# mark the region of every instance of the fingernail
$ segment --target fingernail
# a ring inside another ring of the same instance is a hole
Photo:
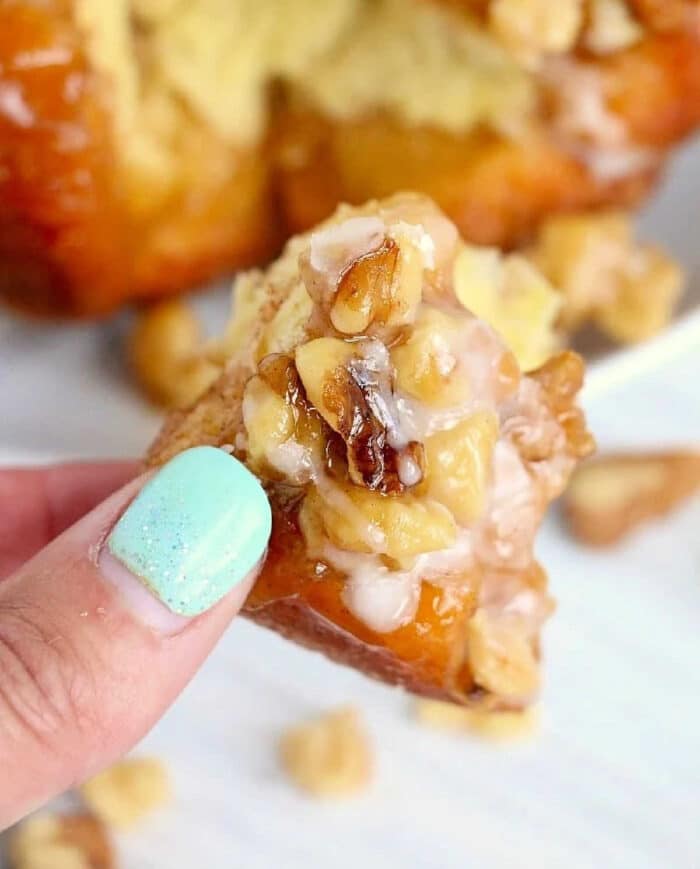
[[[144,487],[119,520],[107,540],[100,559],[101,571],[120,588],[129,603],[147,623],[159,628],[162,618],[154,609],[154,598],[176,617],[174,625],[180,616],[185,620],[206,611],[249,575],[265,552],[271,529],[271,512],[267,498],[257,479],[236,459],[224,451],[213,447],[204,446],[190,449],[173,458]],[[143,587],[152,593],[143,595]]]

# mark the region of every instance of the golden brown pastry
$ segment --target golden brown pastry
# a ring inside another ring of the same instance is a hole
[[[180,451],[196,444],[218,445],[237,454],[264,482],[273,508],[273,530],[267,560],[245,607],[246,616],[369,674],[427,696],[497,708],[518,708],[538,693],[539,628],[552,610],[544,573],[532,554],[535,534],[548,503],[561,493],[578,458],[588,453],[593,443],[574,400],[583,376],[581,359],[569,352],[552,356],[559,296],[524,258],[464,245],[452,223],[425,197],[404,195],[356,209],[345,206],[315,232],[291,239],[283,256],[266,271],[240,276],[235,287],[236,314],[223,339],[208,352],[222,367],[221,377],[191,409],[172,415],[148,456],[149,465],[159,464]],[[460,299],[480,300],[498,331],[470,311]],[[518,360],[503,339],[517,335]]]
[[[258,0],[3,0],[0,17],[0,296],[33,313],[100,314],[131,298],[151,298],[203,282],[217,274],[270,258],[290,233],[313,226],[341,201],[360,202],[407,188],[433,196],[469,241],[510,246],[528,238],[542,219],[551,213],[635,202],[650,189],[671,147],[696,126],[700,115],[700,44],[696,2],[643,0],[480,0],[442,4],[425,0],[297,0],[281,5]]]

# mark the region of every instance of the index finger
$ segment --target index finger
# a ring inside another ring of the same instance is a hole
[[[62,532],[139,472],[139,463],[135,461],[111,461],[96,463],[72,463],[28,469],[0,468],[0,580],[8,575]]]

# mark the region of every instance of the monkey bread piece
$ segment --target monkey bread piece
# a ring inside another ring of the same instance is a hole
[[[291,239],[282,257],[267,270],[240,277],[235,294],[236,315],[213,355],[222,367],[221,377],[196,404],[172,416],[148,454],[148,465],[158,465],[188,447],[205,443],[231,449],[263,482],[273,507],[273,527],[268,556],[244,610],[248,617],[337,660],[422,695],[492,708],[520,708],[538,693],[539,630],[552,610],[544,573],[533,556],[534,537],[548,503],[560,494],[579,458],[593,446],[574,398],[582,380],[582,361],[572,353],[562,353],[540,363],[558,309],[546,300],[545,280],[533,281],[534,268],[516,255],[504,256],[464,245],[452,223],[425,197],[405,194],[360,208],[343,206],[316,231]],[[530,336],[540,355],[525,360],[541,366],[526,374],[498,332],[459,301],[489,295],[509,302],[489,308],[510,329],[515,310],[521,311],[521,332]]]
[[[149,299],[199,284],[221,273],[268,260],[289,236],[324,220],[341,201],[359,203],[409,188],[432,195],[469,241],[509,247],[527,241],[542,220],[553,213],[635,203],[650,189],[671,148],[700,121],[700,36],[696,3],[679,0],[462,0],[449,3],[407,0],[189,0],[4,0],[0,4],[0,297],[32,313],[101,314],[132,298]]]

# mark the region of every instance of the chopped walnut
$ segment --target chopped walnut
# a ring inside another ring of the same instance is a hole
[[[535,62],[544,54],[568,52],[575,45],[583,22],[584,15],[583,0],[492,0],[489,7],[489,21],[492,32],[518,57],[525,62]]]
[[[207,358],[200,326],[191,309],[181,302],[169,301],[145,309],[139,313],[129,339],[128,354],[132,370],[137,380],[149,396],[157,402],[171,408],[185,408],[199,398],[220,374],[221,368]]]
[[[418,700],[415,706],[416,717],[422,723],[432,727],[466,733],[490,740],[504,742],[530,738],[535,734],[539,720],[536,706],[521,710],[495,710],[464,707],[440,701],[428,700]]]
[[[57,814],[52,813],[33,816],[20,823],[10,835],[8,853],[10,869],[113,869],[115,864],[112,849],[104,825],[94,816],[86,814]]]
[[[633,454],[613,454],[597,458],[586,463],[574,475],[564,498],[564,510],[572,533],[586,544],[601,546],[614,544],[645,522],[664,515],[700,489],[700,451]]]
[[[371,324],[376,323],[384,325],[389,321],[394,303],[394,294],[398,283],[395,279],[398,261],[399,249],[393,240],[385,239],[380,248],[363,255],[351,263],[340,276],[338,287],[330,312],[330,318],[334,327],[344,334],[366,333]]]
[[[280,759],[286,772],[298,787],[315,797],[341,797],[363,791],[368,785],[371,773],[372,755],[369,741],[355,709],[348,707],[328,712],[311,722],[293,727],[284,734],[280,743]]]
[[[168,801],[171,795],[170,785],[166,769],[159,760],[152,758],[134,758],[121,761],[86,782],[80,789],[81,794],[87,805],[108,825],[118,827],[129,827]]]
[[[492,617],[487,610],[480,608],[468,622],[467,631],[467,647],[470,664],[476,683],[497,695],[517,701],[526,700],[533,696],[539,687],[539,673],[537,657],[527,632],[520,630],[518,623],[505,617]]]
[[[588,23],[584,40],[586,46],[592,51],[599,54],[605,54],[624,49],[636,43],[643,35],[643,29],[630,10],[626,0],[589,0]]]
[[[682,286],[683,276],[678,264],[660,249],[634,240],[632,226],[627,215],[618,212],[599,215],[568,215],[551,218],[544,224],[534,245],[527,255],[563,294],[563,307],[558,321],[565,331],[571,332],[590,322],[614,339],[623,342],[640,341],[656,333],[668,322]]]
[[[386,493],[398,493],[419,483],[423,476],[423,446],[415,441],[402,442],[393,388],[393,376],[386,347],[374,339],[350,343],[331,338],[319,338],[297,348],[296,363],[303,383],[311,400],[326,421],[341,437],[346,446],[349,477],[352,481],[371,490]],[[410,466],[413,472],[403,471]]]
[[[454,271],[455,293],[464,306],[491,325],[501,336],[512,351],[523,371],[528,372],[543,364],[559,347],[560,342],[555,326],[561,307],[561,296],[541,273],[521,256],[512,255],[502,259],[496,251],[466,246],[455,260]]]

